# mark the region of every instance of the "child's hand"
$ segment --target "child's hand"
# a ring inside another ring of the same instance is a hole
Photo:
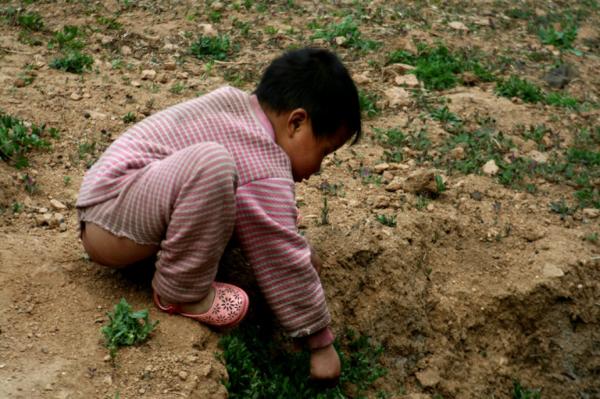
[[[322,262],[320,258],[316,252],[315,251],[312,245],[309,244],[310,249],[311,253],[311,263],[319,275],[322,267]]]
[[[330,383],[333,385],[337,384],[341,371],[341,363],[338,355],[333,345],[330,345],[325,347],[317,349],[311,351],[310,364],[310,374],[312,379]]]

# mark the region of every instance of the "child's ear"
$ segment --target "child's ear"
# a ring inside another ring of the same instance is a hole
[[[308,119],[308,114],[304,108],[298,108],[291,111],[288,117],[288,132],[292,137],[297,132],[304,122],[305,123]]]

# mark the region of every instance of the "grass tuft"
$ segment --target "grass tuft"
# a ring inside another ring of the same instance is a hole
[[[33,124],[29,127],[20,119],[4,113],[0,110],[0,158],[13,164],[18,168],[26,167],[30,164],[26,155],[34,149],[50,148],[50,143],[42,138],[45,129],[45,125],[37,126]]]
[[[201,60],[225,60],[232,52],[232,46],[228,35],[220,35],[213,37],[200,35],[195,42],[193,42],[190,48],[190,53],[197,58]]]
[[[378,363],[383,350],[382,346],[374,346],[366,336],[357,336],[351,331],[347,331],[336,343],[342,364],[342,372],[339,385],[334,388],[322,388],[309,380],[309,355],[306,351],[298,352],[288,352],[281,348],[281,344],[265,338],[265,333],[260,326],[251,326],[247,325],[220,339],[219,344],[223,351],[222,359],[225,363],[230,378],[225,384],[230,398],[277,398],[296,399],[313,398],[317,399],[342,398],[366,398],[365,393],[377,379],[386,374],[386,370]]]
[[[86,70],[90,70],[92,66],[93,62],[93,58],[89,55],[82,53],[77,50],[69,50],[64,54],[60,57],[55,59],[50,63],[50,67],[72,73],[76,73],[78,74],[82,73]]]
[[[362,35],[357,25],[352,16],[347,16],[339,23],[332,23],[323,28],[317,29],[315,33],[311,36],[311,40],[318,39],[322,39],[329,43],[336,43],[340,40],[339,46],[361,50],[374,50],[380,47],[381,43],[375,41],[362,38]]]
[[[102,327],[101,331],[105,338],[105,345],[110,351],[110,355],[114,358],[118,349],[123,346],[132,346],[143,342],[147,340],[150,334],[158,323],[158,321],[152,322],[149,319],[148,309],[133,311],[131,307],[123,297],[112,312],[107,313],[110,320],[108,325]]]

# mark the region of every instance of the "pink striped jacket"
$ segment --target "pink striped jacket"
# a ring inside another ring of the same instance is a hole
[[[236,232],[242,248],[255,273],[259,286],[279,321],[291,337],[300,337],[312,334],[328,326],[330,317],[320,279],[311,264],[309,247],[306,241],[298,232],[296,224],[297,213],[290,161],[285,152],[276,144],[273,129],[255,97],[232,87],[223,87],[208,94],[171,107],[155,114],[134,125],[114,142],[88,172],[83,182],[77,204],[79,208],[89,207],[115,197],[129,174],[190,145],[208,141],[220,143],[229,151],[235,161],[238,175],[236,223]]]

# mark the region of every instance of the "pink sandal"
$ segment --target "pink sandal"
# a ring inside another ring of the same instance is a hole
[[[155,304],[159,309],[170,314],[177,314],[194,319],[208,325],[218,328],[227,328],[234,327],[240,323],[245,316],[247,312],[249,304],[249,298],[245,291],[240,288],[230,284],[225,283],[213,282],[212,285],[215,291],[215,295],[213,303],[211,307],[207,312],[200,314],[194,314],[184,313],[181,309],[180,305],[161,305],[159,295],[154,291],[153,296]]]

